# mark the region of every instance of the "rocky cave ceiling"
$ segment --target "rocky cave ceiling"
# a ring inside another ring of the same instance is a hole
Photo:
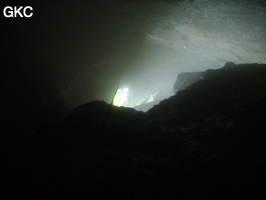
[[[219,68],[229,61],[239,63],[266,63],[266,49],[265,45],[266,41],[266,14],[265,3],[262,1],[249,1],[241,0],[233,1],[227,0],[223,1],[215,0],[211,1],[205,0],[186,0],[184,1],[173,1],[165,7],[168,14],[160,18],[146,36],[145,43],[145,49],[142,55],[137,58],[129,74],[125,75],[125,83],[138,67],[138,76],[133,76],[135,84],[145,85],[145,90],[141,87],[135,92],[145,98],[146,103],[151,95],[162,93],[159,98],[165,98],[172,95],[172,86],[178,73],[186,71],[200,71],[212,68]],[[128,105],[136,104],[136,101]]]

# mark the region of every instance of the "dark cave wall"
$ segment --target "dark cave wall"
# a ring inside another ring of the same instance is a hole
[[[17,18],[9,19],[3,18],[1,46],[4,51],[1,55],[1,101],[6,114],[13,118],[23,118],[28,121],[36,121],[49,120],[55,116],[65,115],[69,109],[86,102],[97,99],[103,99],[110,102],[119,78],[127,66],[134,58],[141,46],[142,40],[147,30],[143,8],[143,3],[116,1],[107,1],[73,2],[69,1],[59,2],[50,1],[40,2],[26,2],[34,8],[34,17],[27,19]],[[8,5],[13,2],[2,1],[0,5]]]
[[[31,129],[40,125],[50,125],[57,121],[67,114],[69,110],[69,104],[67,94],[65,93],[62,81],[59,76],[57,76],[46,70],[46,66],[37,59],[32,56],[26,54],[22,55],[14,51],[9,51],[5,57],[2,53],[1,66],[1,72],[0,76],[1,84],[1,97],[0,101],[2,106],[2,114],[6,123],[3,123],[3,126],[16,127],[26,129]]]

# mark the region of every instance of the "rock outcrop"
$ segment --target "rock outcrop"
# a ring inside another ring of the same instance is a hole
[[[173,90],[175,94],[176,93],[181,90],[186,89],[187,87],[201,79],[203,79],[204,73],[202,72],[186,72],[184,73],[180,73],[177,77],[177,79],[174,85],[174,86]]]
[[[194,83],[204,78],[205,74],[211,70],[208,70],[204,72],[186,72],[178,74],[176,81],[173,88],[174,93],[177,93],[178,91],[186,89],[188,87]],[[227,62],[223,68],[232,68],[236,65],[232,62]]]

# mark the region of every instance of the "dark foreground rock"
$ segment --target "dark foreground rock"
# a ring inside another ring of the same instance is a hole
[[[6,136],[1,143],[4,172],[5,187],[22,188],[25,193],[34,194],[37,199],[48,199],[52,193],[58,200],[67,198],[76,199],[82,194],[86,194],[94,198],[106,197],[112,199],[144,198],[146,196],[167,199],[171,197],[185,199],[195,198],[218,199],[242,199],[248,197],[255,199],[262,199],[265,191],[266,167],[266,65],[252,64],[226,66],[220,69],[206,71],[203,78],[168,99],[161,102],[145,113],[129,108],[111,106],[103,102],[92,102],[74,109],[69,117],[56,127],[48,130],[41,130],[35,133],[16,135],[11,138]],[[76,192],[71,196],[70,191]]]

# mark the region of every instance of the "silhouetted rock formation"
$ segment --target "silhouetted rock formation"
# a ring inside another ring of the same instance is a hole
[[[183,90],[185,89],[194,83],[204,78],[206,72],[184,72],[186,73],[182,73],[178,74],[177,79],[174,85],[174,86],[173,90],[175,94],[176,93],[181,90]],[[224,67],[225,68],[231,68],[235,66],[236,65],[232,62],[227,62]]]
[[[174,94],[175,93],[181,90],[185,89],[192,84],[203,78],[204,73],[202,72],[186,72],[184,73],[180,73],[177,77],[177,79],[174,85],[173,92],[174,90]]]
[[[128,190],[135,190],[143,186],[147,192],[151,186],[157,185],[159,189],[151,192],[164,194],[171,192],[178,197],[202,197],[206,195],[213,199],[226,198],[238,199],[243,198],[250,194],[256,199],[257,195],[263,195],[266,177],[266,151],[265,147],[266,135],[266,65],[254,64],[227,65],[221,69],[205,71],[203,78],[168,99],[161,102],[145,113],[128,108],[111,106],[103,102],[92,102],[74,109],[69,117],[61,124],[51,130],[44,130],[32,136],[26,136],[32,140],[22,138],[20,142],[13,143],[13,151],[19,151],[19,156],[22,160],[18,162],[6,158],[12,168],[7,168],[6,172],[11,183],[32,178],[27,187],[36,189],[36,183],[45,182],[50,190],[57,190],[59,196],[64,196],[67,188],[77,187],[84,193],[92,183],[91,195],[97,195],[94,189],[102,189],[106,187],[112,191],[123,185],[134,185]],[[175,186],[175,190],[162,190],[168,184]],[[22,142],[26,145],[22,148],[14,145]],[[17,174],[10,177],[13,172]],[[26,170],[27,174],[21,171]]]

